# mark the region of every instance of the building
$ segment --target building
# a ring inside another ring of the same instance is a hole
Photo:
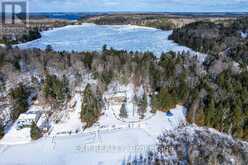
[[[24,127],[28,127],[32,125],[33,122],[35,122],[36,124],[39,119],[41,114],[39,113],[41,112],[29,112],[25,113],[22,113],[19,117],[17,121],[17,129],[20,129]]]
[[[43,113],[40,117],[38,121],[37,120],[37,125],[40,129],[40,131],[41,129],[43,133],[45,133],[49,131],[50,126],[48,117],[49,115],[45,113]]]
[[[126,91],[120,91],[120,92],[107,96],[105,96],[105,99],[109,101],[108,102],[114,105],[118,105],[121,104],[126,101],[127,97],[126,95]]]

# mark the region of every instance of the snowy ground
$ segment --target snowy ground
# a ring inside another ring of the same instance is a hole
[[[122,164],[124,160],[128,160],[143,153],[144,154],[149,150],[155,150],[156,138],[163,130],[171,130],[177,127],[180,123],[185,121],[184,114],[185,109],[179,105],[177,108],[172,110],[173,116],[169,117],[164,113],[159,112],[150,119],[139,123],[132,124],[128,124],[120,121],[116,122],[112,121],[115,127],[110,128],[98,129],[95,131],[77,134],[78,135],[64,136],[49,136],[27,144],[19,145],[0,145],[0,164],[12,165],[16,164],[29,165],[61,165],[59,164],[71,165],[83,163],[89,165],[96,165],[100,164],[109,165],[113,164],[114,165]],[[19,154],[24,153],[26,154]]]
[[[9,144],[7,145],[16,144],[20,144],[29,143],[31,141],[30,134],[30,128],[25,128],[18,130],[17,127],[17,120],[13,125],[9,127],[3,139],[1,139],[0,144]],[[30,111],[37,111],[42,110],[41,107],[35,106],[31,106],[29,110]]]
[[[50,164],[57,165],[63,164],[70,165],[83,163],[89,165],[95,165],[99,164],[114,165],[122,164],[124,160],[130,160],[134,157],[140,154],[145,154],[149,150],[154,150],[157,138],[164,130],[172,130],[185,123],[185,117],[186,109],[180,105],[171,110],[172,116],[167,116],[167,114],[159,111],[155,114],[151,113],[150,99],[147,99],[148,105],[144,120],[139,119],[133,100],[134,96],[141,97],[144,93],[143,87],[134,88],[133,84],[121,85],[114,81],[103,95],[105,105],[102,111],[103,113],[98,122],[90,128],[83,130],[84,124],[80,122],[81,99],[81,92],[75,94],[69,104],[68,113],[63,113],[61,121],[57,123],[52,122],[50,132],[38,141],[31,141],[30,136],[30,128],[16,130],[15,123],[1,141],[0,148],[0,164],[13,165],[15,164],[30,165]],[[126,100],[129,117],[125,119],[121,119],[118,114],[122,103],[110,101],[115,96],[125,96]],[[32,105],[31,110],[40,109]]]
[[[241,37],[244,39],[248,37],[248,32],[240,32]]]
[[[102,115],[96,124],[91,127],[84,130],[81,128],[85,125],[81,123],[80,116],[81,107],[82,101],[81,103],[82,98],[80,94],[76,93],[74,97],[72,98],[71,103],[74,107],[72,111],[67,112],[59,123],[53,123],[49,136],[65,136],[73,134],[89,134],[101,131],[103,132],[118,129],[137,128],[141,128],[145,130],[149,133],[155,138],[160,134],[163,129],[172,129],[185,121],[185,114],[186,109],[182,106],[178,106],[170,111],[175,115],[171,117],[165,115],[167,114],[161,112],[157,112],[156,114],[150,112],[151,110],[150,99],[148,96],[148,106],[145,114],[145,118],[141,120],[137,112],[137,105],[133,102],[134,96],[141,97],[144,93],[143,87],[135,88],[133,84],[121,85],[117,82],[112,82],[114,83],[110,84],[108,90],[103,94],[104,102],[104,106],[102,110]],[[110,99],[117,96],[122,96],[126,98],[126,107],[128,114],[128,118],[120,118],[119,114],[122,102],[114,102]],[[157,125],[153,123],[155,123],[160,123]]]
[[[5,144],[9,145],[14,144],[20,144],[29,143],[31,141],[30,132],[30,128],[25,128],[18,130],[16,129],[17,125],[16,123],[18,122],[15,122],[7,132],[3,138],[2,140],[1,138],[0,144]]]
[[[122,161],[132,155],[135,156],[135,155],[145,151],[146,148],[149,149],[150,145],[154,145],[156,141],[145,133],[142,129],[123,129],[123,130],[111,131],[112,132],[101,133],[98,137],[96,134],[88,135],[77,135],[68,137],[44,138],[38,141],[29,144],[13,146],[1,146],[0,151],[1,154],[0,159],[0,164],[9,165],[19,164],[26,165],[59,165],[64,164],[64,165],[87,164],[87,165],[96,164],[117,165],[122,163]],[[138,147],[145,147],[140,149]],[[137,149],[132,148],[137,147]]]

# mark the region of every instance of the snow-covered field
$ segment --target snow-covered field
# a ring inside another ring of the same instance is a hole
[[[158,29],[131,25],[104,25],[86,24],[79,25],[71,25],[59,28],[54,29],[49,31],[42,32],[42,38],[29,42],[22,44],[17,45],[22,48],[38,48],[45,49],[47,45],[51,45],[54,49],[60,51],[64,50],[69,51],[98,51],[102,50],[102,46],[105,44],[110,47],[120,50],[134,51],[138,51],[142,52],[149,51],[153,52],[155,55],[160,56],[162,52],[174,51],[178,52],[185,51],[193,51],[187,47],[181,46],[170,40],[168,40],[168,36],[173,32],[171,31],[163,31]]]
[[[69,165],[81,164],[94,165],[102,164],[107,165],[118,165],[133,158],[142,154],[146,154],[148,150],[154,150],[156,146],[157,138],[165,130],[172,130],[185,123],[185,117],[186,109],[182,106],[176,106],[175,109],[171,109],[172,116],[162,112],[158,112],[154,114],[150,112],[150,98],[147,99],[147,111],[143,120],[139,118],[134,100],[134,96],[140,97],[145,94],[142,86],[134,88],[133,84],[121,85],[117,82],[113,82],[103,96],[104,100],[104,106],[102,110],[103,114],[95,125],[85,130],[82,129],[84,124],[80,120],[81,100],[83,99],[79,93],[75,93],[70,102],[68,112],[63,114],[61,121],[57,123],[51,122],[51,126],[49,133],[44,135],[44,137],[37,141],[31,141],[30,136],[30,128],[26,128],[19,130],[16,129],[15,123],[0,142],[0,164],[9,165],[21,164],[22,165],[58,165],[62,164]],[[122,104],[111,99],[124,95],[126,102],[126,106],[128,113],[128,118],[123,119],[118,116]],[[33,105],[29,110],[41,109]]]
[[[22,165],[66,165],[85,164],[89,165],[94,164],[116,165],[121,164],[124,159],[128,159],[130,155],[134,155],[144,151],[150,147],[150,145],[155,145],[155,140],[151,137],[146,134],[146,132],[140,129],[124,129],[110,132],[102,133],[98,135],[94,134],[90,135],[77,135],[68,137],[59,137],[51,138],[53,137],[44,138],[38,141],[29,144],[13,146],[1,146],[0,151],[1,154],[0,159],[0,164],[7,165],[21,164]],[[144,149],[137,148],[135,153],[134,147],[144,147]]]
[[[169,117],[164,113],[160,112],[150,119],[142,122],[125,126],[126,123],[116,122],[113,128],[101,129],[100,128],[95,131],[67,136],[49,136],[27,144],[11,145],[9,146],[4,144],[0,145],[0,164],[9,165],[19,164],[24,165],[61,165],[59,164],[70,165],[80,164],[95,165],[101,164],[108,165],[115,165],[122,164],[124,160],[128,160],[142,154],[146,154],[147,150],[155,150],[156,139],[157,135],[161,134],[163,130],[171,130],[178,126],[181,123],[185,121],[184,114],[185,109],[178,105],[177,108],[172,110],[173,116]]]

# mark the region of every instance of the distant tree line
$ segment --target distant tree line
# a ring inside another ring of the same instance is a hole
[[[174,23],[164,16],[160,15],[118,15],[105,15],[107,16],[102,16],[97,18],[93,20],[89,19],[90,20],[82,20],[88,22],[92,22],[99,25],[125,25],[129,24],[136,25],[151,27],[160,29],[164,30],[168,30],[176,28],[176,27],[175,23]]]
[[[0,43],[8,45],[10,45],[26,42],[41,38],[41,36],[40,32],[38,28],[33,28],[29,29],[24,33],[20,35],[19,34],[17,35],[12,35],[16,37],[12,38],[12,36],[3,36],[3,37],[0,41]]]
[[[169,38],[183,45],[185,45],[197,51],[217,56],[221,53],[225,55],[230,57],[241,64],[248,65],[248,42],[247,38],[242,38],[241,32],[248,32],[248,17],[242,17],[234,21],[230,21],[227,23],[219,23],[205,21],[195,22],[178,29],[175,29],[172,34]]]

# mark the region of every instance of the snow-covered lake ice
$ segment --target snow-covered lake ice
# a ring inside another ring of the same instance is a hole
[[[42,32],[42,37],[36,40],[18,45],[19,47],[24,48],[36,48],[45,49],[47,45],[51,45],[54,50],[61,51],[100,51],[105,44],[109,47],[120,50],[134,51],[138,51],[142,52],[149,51],[153,52],[155,55],[159,56],[162,52],[175,51],[190,50],[188,47],[181,46],[170,40],[168,40],[168,36],[173,32],[171,31],[164,31],[157,29],[153,28],[130,25],[105,25],[85,24],[80,25],[71,25],[54,29],[52,30]]]

